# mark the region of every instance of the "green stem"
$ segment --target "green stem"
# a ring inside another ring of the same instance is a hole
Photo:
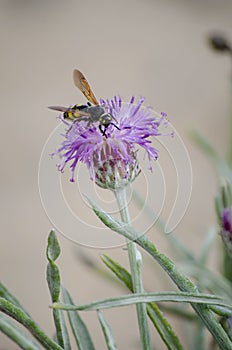
[[[24,333],[22,329],[18,327],[17,326],[11,319],[3,314],[1,314],[0,317],[0,332],[4,333],[7,336],[22,349],[27,350],[42,350],[42,348],[32,339],[27,335],[29,334]]]
[[[143,284],[142,279],[142,274],[141,270],[142,266],[142,256],[140,252],[137,248],[136,243],[132,241],[127,239],[126,241],[131,272],[133,291],[135,293],[140,293],[144,292]],[[150,337],[147,317],[146,304],[142,303],[136,305],[138,321],[141,339],[142,344],[144,350],[147,350],[151,349]],[[114,192],[116,197],[122,221],[127,224],[130,224],[130,218],[129,211],[126,198],[126,186],[124,188]]]
[[[225,247],[223,247],[223,273],[226,278],[232,283],[232,259],[231,255],[229,255]]]

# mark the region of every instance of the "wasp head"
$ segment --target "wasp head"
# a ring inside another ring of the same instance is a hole
[[[101,124],[107,126],[110,124],[111,124],[112,120],[112,116],[109,114],[106,113],[102,114],[99,118],[100,125]]]

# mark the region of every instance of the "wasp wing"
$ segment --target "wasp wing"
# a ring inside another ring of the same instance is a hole
[[[75,86],[77,87],[92,104],[97,105],[99,104],[91,89],[91,88],[88,82],[84,76],[79,70],[75,69],[73,72],[73,77]]]
[[[60,106],[50,106],[47,108],[54,110],[62,112],[65,112],[69,110],[69,108]]]

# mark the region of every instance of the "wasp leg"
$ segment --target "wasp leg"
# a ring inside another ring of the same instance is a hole
[[[106,133],[107,126],[106,128],[104,125],[100,124],[99,127],[101,134],[107,138]],[[104,126],[104,131],[103,129]]]
[[[107,139],[106,130],[109,125],[112,125],[119,130],[121,129],[116,125],[114,123],[110,123],[106,125],[104,125],[100,124],[99,127],[100,131],[104,137],[105,136]],[[104,131],[103,129],[104,126]]]

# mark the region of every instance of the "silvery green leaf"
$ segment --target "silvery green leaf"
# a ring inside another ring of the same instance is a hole
[[[0,282],[0,297],[2,297],[9,301],[13,304],[18,307],[24,312],[28,315],[29,315],[28,313],[20,303],[15,297],[13,294],[11,294],[9,290]]]
[[[59,302],[60,288],[60,275],[59,270],[56,264],[55,265],[55,260],[59,257],[60,253],[60,247],[54,231],[51,231],[48,238],[47,253],[47,257],[48,261],[46,277],[47,277],[47,281],[51,296],[52,302]],[[71,350],[71,346],[70,344],[69,337],[63,313],[59,310],[53,310],[53,316],[56,329],[56,337],[59,344],[63,349],[67,350]]]
[[[63,348],[61,347],[44,333],[44,331],[33,321],[34,320],[18,307],[13,304],[7,300],[3,298],[0,298],[0,311],[1,311],[17,321],[23,325],[38,341],[46,350],[63,350]]]
[[[72,312],[68,312],[68,317],[76,343],[79,350],[95,350],[93,343],[88,330],[85,324],[77,311],[70,311]],[[74,305],[71,297],[68,291],[67,291],[63,286],[62,291],[64,302],[70,305]]]
[[[59,300],[60,290],[60,275],[59,270],[55,263],[53,261],[49,261],[47,268],[46,277],[48,285],[52,300],[52,302],[55,302]]]
[[[42,348],[20,328],[8,317],[7,317],[2,313],[0,313],[0,332],[4,333],[8,338],[9,338],[22,349],[25,350],[42,350]]]
[[[48,261],[49,260],[55,261],[59,256],[60,254],[60,248],[59,243],[58,241],[54,230],[52,230],[49,235],[48,240],[47,250],[46,252]]]
[[[98,318],[100,322],[102,330],[103,330],[104,335],[108,350],[117,350],[116,342],[115,341],[111,328],[103,316],[103,315],[98,309]]]
[[[102,300],[76,306],[68,304],[54,303],[53,306],[54,309],[60,309],[68,311],[71,310],[93,310],[106,309],[116,307],[120,307],[139,303],[160,302],[176,302],[193,303],[200,304],[215,305],[222,306],[232,311],[232,305],[225,302],[219,297],[214,295],[208,294],[198,293],[172,292],[151,292],[149,293],[136,293],[128,295],[124,295],[117,297]]]
[[[71,347],[68,333],[64,317],[63,311],[59,310],[53,310],[54,323],[55,323],[56,330],[56,334],[57,340],[60,346],[62,346],[63,349],[67,350],[71,350]]]

